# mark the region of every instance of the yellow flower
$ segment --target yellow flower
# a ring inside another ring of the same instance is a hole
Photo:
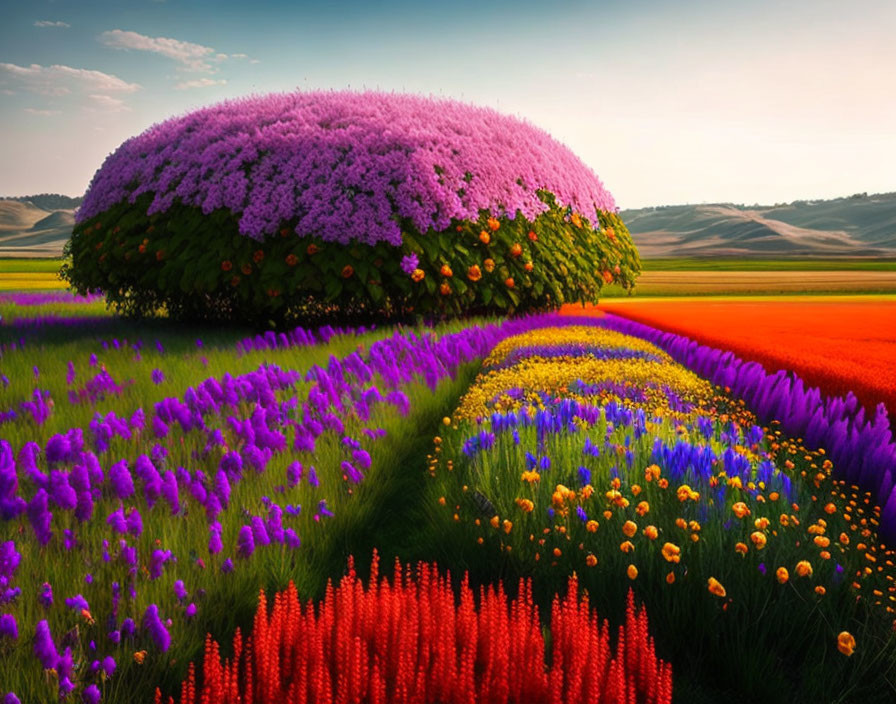
[[[807,560],[803,560],[798,562],[795,568],[797,573],[800,577],[805,577],[813,575],[813,570],[811,564]]]
[[[681,550],[678,546],[670,542],[666,542],[662,548],[662,556],[669,562],[679,563]]]
[[[855,650],[856,644],[855,638],[847,631],[842,631],[837,638],[837,647],[840,652],[847,656],[851,656]]]
[[[687,485],[681,485],[677,490],[677,497],[680,502],[684,502],[687,500],[698,501],[700,494],[694,491]]]
[[[658,531],[656,527],[652,525],[648,525],[644,530],[644,534],[648,539],[652,540],[656,540],[658,536]]]
[[[630,564],[627,569],[627,575],[630,580],[635,580],[638,575],[638,571],[635,565]]]
[[[776,569],[776,576],[777,580],[780,584],[784,584],[788,581],[789,577],[789,573],[787,569],[783,566]]]
[[[741,519],[748,515],[750,515],[751,511],[744,502],[737,502],[731,507],[736,516]]]
[[[769,526],[769,521],[766,517],[757,518],[754,523],[757,530],[764,530]]]
[[[724,587],[713,577],[708,578],[708,591],[712,594],[719,597],[725,597],[727,593]]]
[[[759,531],[754,531],[750,537],[751,541],[753,542],[757,549],[761,550],[766,546],[767,540],[765,534]]]
[[[638,525],[632,521],[627,520],[622,528],[622,532],[629,538],[633,537],[637,531]]]
[[[645,470],[645,478],[648,483],[655,479],[659,479],[661,471],[660,467],[654,464],[649,466]]]
[[[540,474],[535,471],[524,471],[521,476],[522,480],[527,482],[531,484],[540,481]]]
[[[483,264],[486,271],[490,273],[494,270],[496,265],[493,259],[488,258],[484,260]]]

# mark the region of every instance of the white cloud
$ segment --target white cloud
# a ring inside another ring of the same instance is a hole
[[[65,22],[59,21],[52,21],[43,20],[39,21],[35,21],[33,26],[43,28],[48,27],[69,28],[71,25]]]
[[[138,84],[126,82],[116,76],[99,71],[75,68],[63,65],[42,66],[37,64],[23,66],[7,63],[0,63],[0,81],[6,82],[10,80],[21,86],[27,91],[44,95],[66,95],[75,91],[97,93],[115,92],[130,93],[141,88]]]
[[[238,59],[247,59],[249,55],[242,53],[235,53],[230,55],[231,58]]]
[[[93,101],[93,105],[84,108],[91,112],[122,112],[129,111],[132,109],[125,104],[123,100],[108,95],[100,94],[90,94],[88,97]]]
[[[60,111],[56,110],[44,109],[24,108],[24,112],[32,115],[39,116],[51,116],[59,113]]]
[[[224,85],[228,82],[224,79],[218,80],[207,78],[202,78],[202,79],[180,82],[174,87],[178,90],[186,90],[198,88],[202,88],[221,85]]]
[[[211,72],[215,69],[208,61],[215,58],[216,52],[213,48],[193,43],[165,37],[149,37],[135,32],[116,29],[104,32],[100,36],[100,40],[108,46],[120,49],[130,49],[155,53],[174,60],[184,65],[189,70],[200,72]]]

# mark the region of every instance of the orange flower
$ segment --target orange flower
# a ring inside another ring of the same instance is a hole
[[[147,654],[147,650],[141,650],[134,653],[133,658],[136,664],[143,664],[144,661]]]
[[[515,284],[514,280],[512,277],[508,277],[505,281],[505,285],[510,289],[514,288]]]
[[[813,570],[811,565],[812,564],[805,560],[801,560],[803,561],[798,562],[795,569],[797,573],[800,577],[805,577],[813,575]]]
[[[411,278],[414,282],[419,282],[423,280],[425,276],[425,272],[421,269],[417,268],[412,271]]]
[[[144,253],[146,252],[146,244],[140,244],[138,248],[139,253],[143,254]]]
[[[252,272],[252,268],[251,264],[247,263],[245,263],[241,266],[241,270],[243,274],[247,276],[251,274]]]
[[[490,273],[495,269],[495,263],[493,259],[488,258],[483,261],[485,270]]]
[[[345,265],[342,270],[341,274],[343,278],[349,278],[353,275],[354,271],[353,267],[350,265]]]
[[[637,531],[638,525],[632,521],[627,520],[622,528],[622,532],[629,538],[633,537]]]
[[[789,573],[787,569],[783,566],[776,569],[776,576],[777,580],[780,584],[784,584],[788,581],[789,577]]]
[[[253,256],[253,260],[256,264],[261,262],[264,258],[264,251],[259,249],[254,252]]]
[[[529,231],[528,236],[529,240],[534,242],[538,240],[537,234],[533,231]]]
[[[473,265],[469,267],[467,276],[471,281],[475,282],[479,281],[482,277],[481,271],[478,265]]]
[[[638,575],[638,571],[635,565],[630,564],[627,569],[627,575],[630,580],[635,580]]]
[[[750,537],[751,541],[753,542],[757,549],[762,550],[766,545],[767,539],[764,533],[758,531],[754,531]]]
[[[741,519],[748,515],[750,515],[751,511],[744,502],[737,502],[731,507],[736,516]]]
[[[687,484],[680,486],[677,490],[677,497],[680,502],[685,502],[686,500],[697,501],[700,495],[699,493],[692,490]]]
[[[440,272],[441,276],[448,278],[453,276],[453,273],[450,267],[446,264],[441,267]]]
[[[235,275],[231,279],[230,283],[232,287],[234,287],[238,286],[241,280],[241,278],[240,277]]]
[[[597,558],[593,554],[589,554],[586,558],[586,565],[590,567],[593,567],[597,565]]]
[[[615,233],[613,228],[612,227],[608,227],[604,230],[606,235],[610,240],[615,242]]]
[[[764,530],[769,526],[769,521],[766,517],[757,518],[754,522],[754,526],[759,530]]]
[[[511,521],[505,519],[502,524],[503,529],[505,533],[505,534],[509,534],[511,532],[513,525]]]
[[[232,261],[226,260],[221,263],[221,271],[228,272],[232,270],[233,266]],[[140,250],[145,252],[145,248]],[[143,245],[140,246],[143,247]]]
[[[834,514],[837,510],[836,506],[832,503],[828,503],[824,508],[825,512],[829,514]]]
[[[482,243],[487,245],[490,241],[490,234],[486,231],[484,230],[480,232],[479,238]]]
[[[500,222],[496,218],[490,217],[487,221],[488,227],[493,231],[497,231],[500,226]]]
[[[157,261],[161,261],[164,257],[164,251],[162,250],[157,250],[156,253],[156,257]]]
[[[592,533],[596,532],[599,526],[598,522],[594,520],[589,520],[586,524],[586,530]]]
[[[667,584],[673,584],[675,581],[675,575],[673,572],[669,572],[666,576],[665,580],[666,580]]]
[[[514,257],[519,257],[522,253],[522,246],[518,243],[514,243],[510,249],[510,254]]]
[[[670,542],[666,542],[663,546],[662,551],[662,555],[667,562],[679,563],[681,550],[678,546]]]
[[[601,275],[603,279],[606,284],[611,284],[613,281],[613,274],[608,270],[604,270]]]
[[[531,513],[534,508],[534,503],[528,499],[519,498],[515,500],[517,504],[524,513]]]
[[[583,225],[582,224],[579,214],[574,212],[571,217],[571,220],[574,225],[579,228]]]
[[[650,507],[648,501],[640,501],[636,508],[636,512],[639,516],[643,516],[650,511]]]
[[[708,591],[712,594],[721,598],[724,598],[727,594],[725,588],[713,577],[708,578]]]
[[[735,551],[740,554],[746,555],[748,551],[748,546],[742,542],[738,542],[735,546]]]
[[[625,541],[619,545],[622,552],[628,553],[634,550],[634,545],[629,541]]]
[[[840,652],[847,656],[851,656],[855,650],[856,644],[855,638],[847,631],[842,631],[837,638],[837,647]]]
[[[319,251],[320,251],[318,246],[312,243],[307,247],[306,251],[309,256],[313,256],[315,254]]]
[[[820,596],[824,596],[826,593],[826,588],[821,585],[817,585],[814,590],[816,594]]]
[[[297,265],[298,259],[296,255],[291,252],[286,258],[286,262],[288,266],[292,267]]]
[[[660,467],[656,464],[648,466],[645,470],[645,478],[647,482],[649,482],[655,479],[659,479],[661,471]]]
[[[658,531],[656,527],[652,525],[648,525],[644,530],[644,534],[648,539],[652,540],[656,540],[658,536]]]
[[[447,283],[442,283],[440,287],[440,293],[444,296],[450,295],[451,293],[451,288],[449,284]]]
[[[531,262],[526,262],[524,266],[525,271],[529,272],[533,271],[534,267],[534,264],[530,261]]]

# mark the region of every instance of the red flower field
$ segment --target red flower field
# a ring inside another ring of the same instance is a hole
[[[689,337],[707,345],[730,350],[744,359],[760,362],[770,372],[788,368],[828,394],[844,395],[851,390],[870,411],[882,401],[891,412],[896,408],[896,375],[893,371],[896,349],[893,332],[896,327],[896,298],[875,298],[862,300],[826,297],[795,299],[661,300],[605,301],[587,311],[612,313],[652,326]],[[570,314],[582,314],[582,307],[569,304],[563,311]]]

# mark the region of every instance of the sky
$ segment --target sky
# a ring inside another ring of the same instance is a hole
[[[51,192],[81,196],[104,159],[125,140],[168,118],[229,98],[273,92],[320,89],[374,89],[454,98],[525,118],[566,144],[598,174],[621,208],[688,203],[723,202],[766,204],[896,190],[896,3],[892,0],[610,0],[449,0],[369,0],[334,2],[198,0],[0,0],[0,196]]]

